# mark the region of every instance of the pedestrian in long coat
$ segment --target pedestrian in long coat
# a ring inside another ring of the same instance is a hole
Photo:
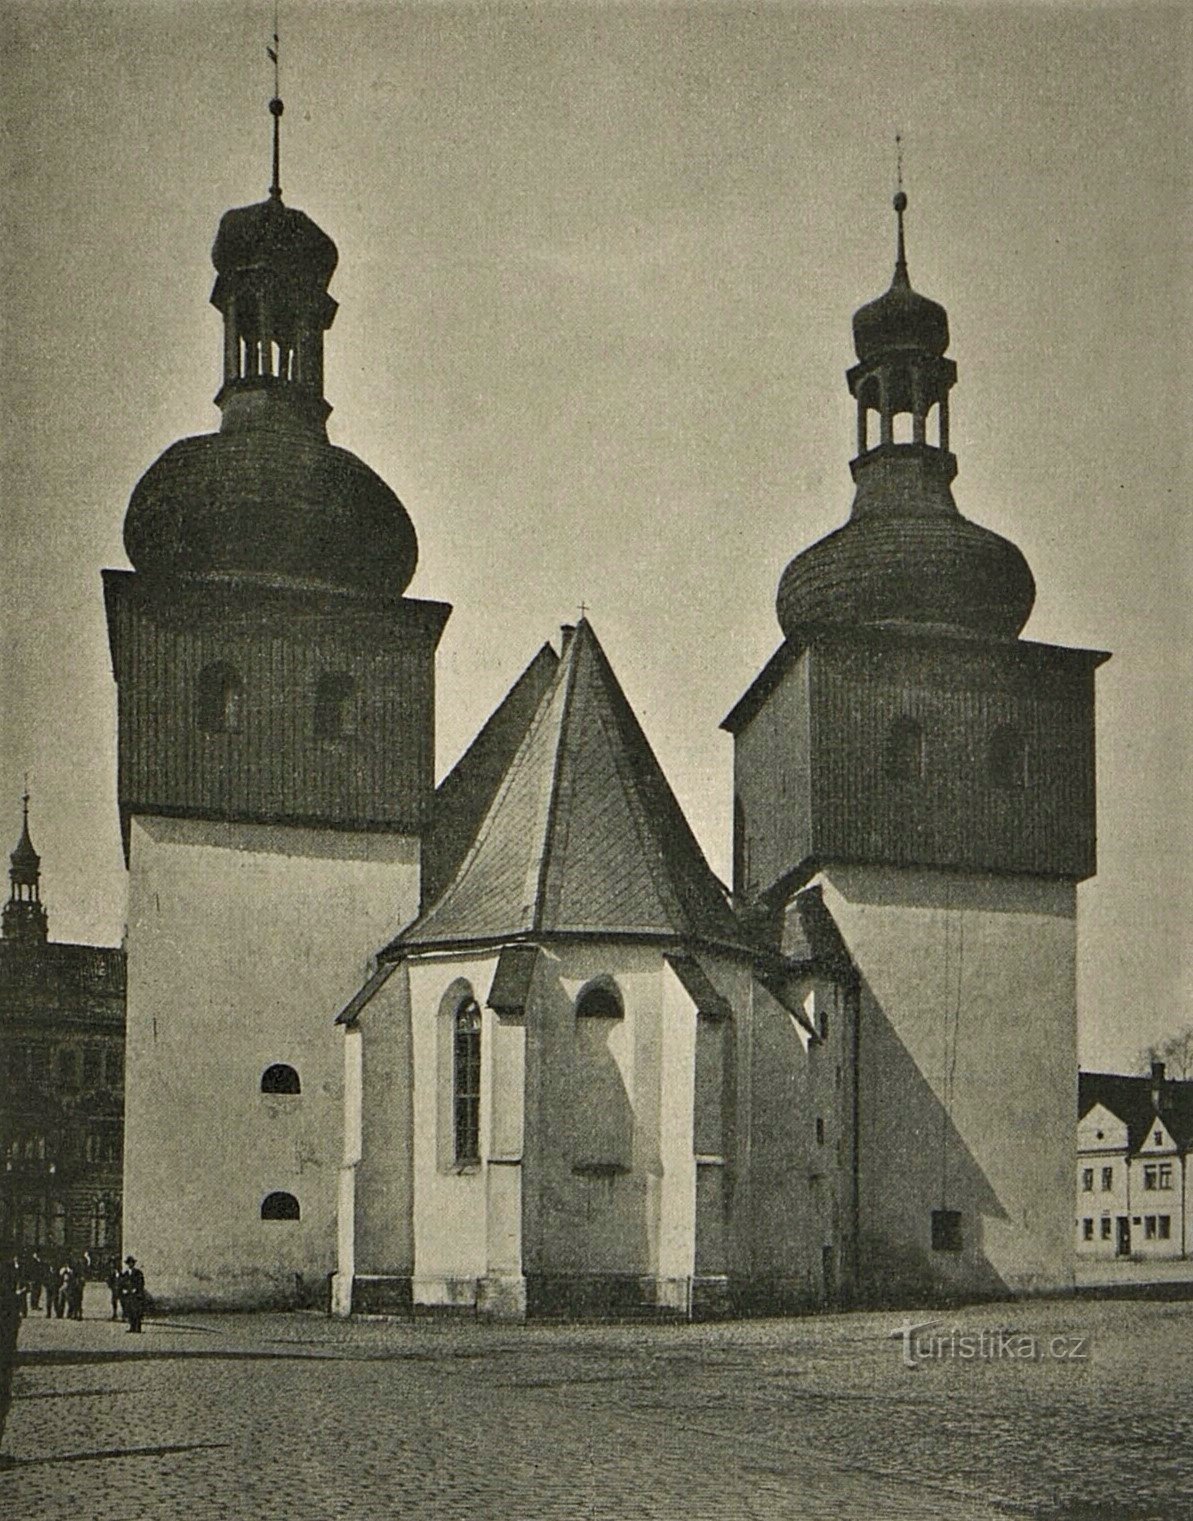
[[[126,1259],[126,1271],[122,1274],[121,1285],[121,1295],[129,1322],[128,1329],[130,1333],[141,1333],[145,1304],[145,1280],[144,1275],[137,1265],[135,1257],[130,1255]]]

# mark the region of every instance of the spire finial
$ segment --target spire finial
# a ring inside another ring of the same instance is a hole
[[[274,78],[274,92],[269,104],[269,110],[273,119],[273,173],[269,194],[271,199],[280,201],[282,195],[280,181],[280,121],[284,108],[280,93],[280,71],[279,60],[280,46],[278,24],[278,0],[274,2],[274,28],[272,38],[273,46],[267,46],[266,51],[273,64]]]
[[[23,824],[26,830],[28,826],[28,817],[30,797],[28,772],[24,772],[24,789],[22,797],[23,815]]]
[[[893,283],[906,285],[910,284],[906,262],[905,241],[903,216],[908,203],[908,199],[903,189],[903,145],[901,131],[895,133],[896,156],[897,188],[893,201],[893,206],[897,216],[897,258]]]

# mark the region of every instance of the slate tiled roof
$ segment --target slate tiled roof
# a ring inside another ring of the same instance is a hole
[[[1080,1072],[1078,1118],[1082,1118],[1100,1103],[1127,1125],[1130,1151],[1134,1152],[1144,1143],[1158,1113],[1179,1148],[1186,1149],[1193,1147],[1193,1080],[1164,1079],[1159,1085],[1159,1108],[1153,1101],[1153,1079],[1149,1076],[1136,1076],[1108,1073]]]
[[[589,623],[581,621],[478,830],[474,842],[440,897],[387,948],[395,955],[418,947],[494,940],[532,933],[634,934],[672,939],[680,936],[740,947],[744,942],[725,890],[713,875]]]
[[[450,772],[443,778],[435,792],[431,823],[422,845],[422,901],[425,907],[433,903],[455,875],[470,847],[517,750],[558,668],[559,660],[550,644],[544,644]]]

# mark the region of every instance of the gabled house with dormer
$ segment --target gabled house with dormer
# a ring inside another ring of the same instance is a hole
[[[1079,1259],[1171,1260],[1188,1257],[1190,1246],[1190,1154],[1193,1150],[1193,1081],[1168,1079],[1163,1062],[1154,1062],[1149,1076],[1082,1072],[1079,1081],[1076,1194],[1076,1247]]]

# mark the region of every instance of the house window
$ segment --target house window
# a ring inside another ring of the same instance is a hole
[[[470,997],[461,1004],[455,1015],[453,1034],[453,1096],[454,1152],[457,1165],[478,1163],[479,1159],[481,1037],[481,1012],[476,1000]]]
[[[1153,1135],[1153,1143],[1158,1147],[1164,1145],[1164,1138],[1162,1130],[1156,1130]]]
[[[910,781],[922,778],[924,766],[924,748],[923,729],[918,720],[910,717],[903,717],[896,720],[889,730],[885,746],[884,767],[887,778],[896,781]]]
[[[89,1236],[89,1246],[100,1249],[116,1245],[116,1219],[117,1213],[114,1201],[107,1198],[97,1198],[93,1203],[90,1221]]]
[[[1145,1239],[1156,1239],[1157,1220],[1155,1215],[1147,1215],[1144,1220],[1144,1227]]]
[[[66,1241],[66,1203],[61,1199],[52,1199],[50,1205],[49,1238],[49,1244],[53,1246],[64,1246]]]
[[[241,729],[243,694],[243,684],[239,673],[232,667],[224,663],[215,663],[204,668],[200,674],[198,686],[198,723],[208,733],[236,733]]]
[[[344,672],[325,672],[319,676],[316,686],[314,706],[314,729],[317,738],[336,738],[352,731],[349,721],[349,705],[355,693],[355,683],[352,677]]]
[[[1083,1220],[1083,1239],[1087,1241],[1092,1241],[1094,1233],[1094,1220],[1088,1217]]]
[[[1103,1167],[1101,1171],[1101,1186],[1103,1191],[1111,1191],[1113,1187],[1113,1166]]]
[[[83,1076],[84,1086],[88,1089],[94,1089],[102,1085],[102,1060],[103,1052],[100,1046],[89,1045],[84,1049],[83,1058]]]
[[[1112,1220],[1108,1217],[1103,1217],[1101,1221],[1101,1235],[1102,1239],[1107,1240],[1111,1239],[1112,1233]]]
[[[293,1067],[286,1064],[276,1063],[267,1068],[261,1076],[261,1092],[267,1094],[295,1095],[300,1094],[301,1088],[298,1073]]]
[[[296,1221],[300,1219],[300,1208],[298,1200],[292,1194],[278,1191],[268,1194],[262,1202],[260,1210],[261,1220],[282,1221]]]
[[[946,1209],[932,1210],[931,1221],[931,1244],[934,1251],[960,1252],[962,1247],[961,1211]]]
[[[75,1047],[61,1047],[58,1052],[57,1066],[58,1070],[58,1080],[61,1087],[68,1090],[73,1090],[78,1088],[80,1080],[80,1054]]]
[[[1020,790],[1026,785],[1027,759],[1026,741],[1017,729],[1004,725],[995,729],[990,740],[988,759],[988,771],[991,782],[997,787],[1006,790]]]
[[[1162,1215],[1158,1217],[1158,1235],[1159,1239],[1166,1240],[1170,1239],[1171,1233],[1171,1217],[1168,1215]]]
[[[825,1140],[825,1128],[824,1119],[818,1116],[815,1121],[815,1134],[817,1144],[823,1145]]]
[[[1094,1172],[1092,1168],[1087,1168],[1082,1170],[1082,1191],[1092,1191],[1094,1180]]]
[[[1172,1164],[1159,1164],[1158,1170],[1157,1185],[1160,1190],[1171,1190],[1173,1183],[1173,1171]]]
[[[1153,1191],[1157,1189],[1158,1175],[1158,1167],[1154,1165],[1145,1165],[1143,1172],[1143,1186],[1145,1191]]]

